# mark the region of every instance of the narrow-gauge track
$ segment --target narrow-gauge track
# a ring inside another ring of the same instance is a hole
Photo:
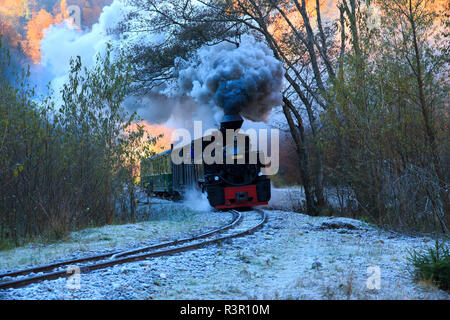
[[[23,276],[30,274],[34,274],[52,271],[54,271],[59,268],[66,267],[70,265],[75,265],[88,263],[96,261],[109,259],[110,260],[119,255],[122,256],[137,254],[147,251],[159,249],[177,244],[181,244],[198,239],[201,239],[228,229],[232,227],[240,221],[242,215],[238,212],[232,212],[233,216],[232,221],[223,226],[192,237],[174,240],[153,245],[131,250],[123,251],[115,251],[97,255],[76,259],[67,260],[40,266],[32,267],[0,274],[0,289],[3,289],[3,285],[13,281],[2,281],[2,279]],[[34,275],[35,278],[40,277],[44,277],[47,275],[45,274]],[[17,282],[23,279],[16,279]]]
[[[242,213],[235,210],[231,210],[234,219],[228,224],[224,226],[193,237],[175,240],[133,250],[113,252],[84,258],[68,260],[51,264],[0,274],[0,289],[17,288],[45,280],[52,280],[57,278],[71,276],[64,267],[76,265],[82,273],[104,268],[119,264],[142,260],[147,258],[164,256],[196,249],[208,245],[218,243],[225,240],[240,237],[252,233],[264,225],[266,218],[266,214],[261,210],[253,210],[246,213],[247,218],[242,219]],[[250,217],[256,213],[259,218]],[[8,281],[1,281],[6,278]],[[101,261],[96,263],[93,261]]]

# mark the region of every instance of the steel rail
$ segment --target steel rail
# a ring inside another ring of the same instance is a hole
[[[243,231],[233,234],[193,244],[189,244],[184,246],[152,252],[142,253],[142,252],[151,250],[150,247],[127,251],[128,252],[120,252],[111,260],[94,264],[82,266],[79,267],[80,272],[84,273],[95,270],[104,268],[115,265],[142,260],[147,258],[165,256],[201,248],[201,247],[217,243],[226,240],[243,236],[254,232],[263,226],[266,221],[266,215],[264,211],[257,209],[255,211],[261,215],[261,220],[255,225]],[[45,280],[51,280],[70,275],[67,271],[62,270],[16,280],[0,283],[0,289],[15,288],[23,287],[33,283],[39,282]],[[173,245],[178,245],[187,242],[193,241],[210,236],[221,231],[213,231],[202,234],[196,237],[179,240],[153,246],[152,249],[156,249]],[[231,210],[238,218],[228,225],[220,230],[228,229],[240,222],[242,215],[237,210]],[[117,257],[126,255],[124,256],[126,257],[118,258]],[[70,260],[75,261],[82,259]]]
[[[87,257],[62,261],[54,263],[33,267],[23,269],[0,274],[0,279],[7,277],[16,277],[26,275],[31,273],[35,273],[53,270],[60,267],[81,263],[101,260],[109,258],[113,258],[119,256],[130,255],[152,250],[158,249],[195,240],[204,238],[216,233],[221,232],[230,228],[239,223],[242,217],[239,212],[233,212],[233,217],[232,221],[224,226],[217,228],[202,234],[187,238],[181,239],[177,239],[170,241],[127,251],[116,251],[98,255]],[[0,287],[1,289],[1,282]]]

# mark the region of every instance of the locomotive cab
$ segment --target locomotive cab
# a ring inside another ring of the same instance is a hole
[[[208,199],[211,205],[217,209],[221,209],[245,207],[251,207],[261,205],[266,205],[270,199],[270,181],[266,176],[262,174],[261,169],[264,165],[260,161],[264,154],[254,150],[253,152],[249,136],[241,133],[234,135],[231,141],[226,141],[226,129],[236,130],[240,128],[243,122],[242,118],[238,115],[226,115],[221,124],[221,130],[224,138],[223,157],[223,164],[219,164],[215,163],[210,165],[204,164],[204,187],[208,195]]]

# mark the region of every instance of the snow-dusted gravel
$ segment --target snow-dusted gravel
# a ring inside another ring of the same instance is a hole
[[[199,233],[199,231],[206,231],[227,224],[232,218],[231,213],[212,212],[209,210],[190,208],[183,203],[175,203],[165,200],[153,199],[154,204],[150,207],[141,205],[139,209],[147,214],[147,221],[132,224],[114,225],[108,225],[98,228],[89,228],[76,232],[71,233],[66,239],[51,243],[39,242],[31,243],[15,249],[6,251],[0,251],[0,273],[13,269],[21,268],[27,266],[43,264],[78,257],[84,257],[114,251],[125,250]]]
[[[408,271],[407,250],[426,248],[433,245],[433,240],[426,237],[410,237],[381,231],[357,220],[342,218],[311,217],[301,214],[267,209],[268,221],[264,227],[252,235],[193,251],[126,264],[81,275],[80,289],[68,290],[65,279],[44,282],[24,288],[0,291],[0,299],[348,299],[450,299],[448,294],[433,287],[414,282],[412,276]],[[377,290],[377,276],[378,269],[380,282]],[[376,288],[367,288],[367,282]]]

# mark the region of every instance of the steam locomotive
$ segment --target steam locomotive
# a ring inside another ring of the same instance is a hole
[[[261,161],[264,155],[258,151],[253,151],[249,135],[238,133],[227,142],[226,129],[236,130],[242,127],[243,119],[238,115],[226,115],[221,123],[220,131],[223,137],[223,161],[213,162],[204,161],[203,152],[208,145],[214,142],[214,138],[200,139],[202,155],[202,160],[200,164],[195,163],[194,159],[195,139],[190,143],[191,159],[189,163],[185,161],[180,164],[175,164],[171,155],[175,152],[182,155],[187,146],[180,149],[174,149],[172,144],[171,149],[141,162],[141,183],[148,194],[180,200],[189,189],[197,189],[207,193],[207,197],[211,206],[217,209],[239,208],[256,206],[268,204],[271,196],[270,179],[260,171],[264,166]],[[243,145],[237,141],[244,141]],[[249,161],[253,158],[257,161]]]

